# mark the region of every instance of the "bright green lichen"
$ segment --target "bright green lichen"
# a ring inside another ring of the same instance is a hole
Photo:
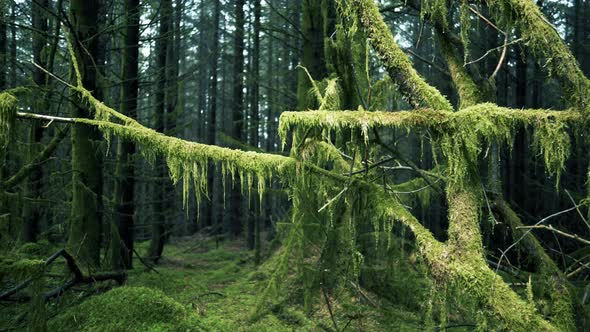
[[[380,14],[377,6],[373,0],[352,0],[351,5],[356,9],[358,19],[366,34],[369,39],[372,46],[380,57],[385,67],[393,81],[399,86],[403,97],[415,108],[428,107],[438,110],[453,110],[450,102],[436,89],[428,84],[421,78],[413,67],[409,58],[399,47],[396,43],[391,32]]]

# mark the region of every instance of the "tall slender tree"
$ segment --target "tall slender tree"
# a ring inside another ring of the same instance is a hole
[[[167,94],[168,84],[167,75],[168,73],[167,68],[169,52],[168,48],[170,44],[172,11],[172,0],[163,0],[160,4],[160,20],[155,52],[156,56],[157,84],[155,94],[155,111],[154,109],[155,129],[159,132],[164,133],[166,129],[167,101]],[[158,261],[163,253],[166,234],[166,218],[165,207],[166,191],[165,186],[161,183],[157,183],[153,185],[154,193],[154,219],[152,223],[152,238],[150,243],[149,254],[150,259],[154,262]],[[167,175],[165,161],[159,156],[156,162],[157,168],[157,176],[159,180],[165,181]]]
[[[32,27],[33,25],[32,42],[33,60],[42,67],[46,67],[46,61],[42,54],[44,49],[47,45],[47,39],[45,33],[48,29],[48,22],[46,14],[49,4],[49,0],[41,0],[32,2]],[[41,215],[41,210],[34,204],[26,204],[23,208],[23,227],[21,236],[24,242],[34,242],[39,232],[39,226]],[[25,195],[37,202],[40,198],[41,190],[42,168],[35,168],[29,175],[25,184]],[[39,151],[39,145],[41,142],[43,131],[42,125],[36,122],[31,124],[29,131],[29,143],[27,160],[31,161]],[[33,82],[42,89],[46,88],[47,76],[45,72],[36,66],[33,72]],[[35,105],[39,112],[46,110],[45,98],[39,98]]]
[[[235,21],[235,29],[233,41],[234,52],[233,57],[233,98],[232,96],[233,104],[231,134],[232,138],[242,142],[244,141],[244,71],[245,61],[244,54],[245,44],[244,40],[245,18],[244,10],[245,0],[236,0],[234,9]],[[233,188],[230,194],[230,207],[231,211],[228,230],[234,235],[239,235],[242,231],[242,217],[243,203],[239,186],[241,181],[237,175],[234,179]]]
[[[133,231],[135,204],[135,164],[133,159],[135,151],[135,143],[127,141],[119,140],[117,144],[117,161],[115,177],[115,191],[114,195],[115,213],[112,232],[112,254],[111,261],[115,269],[126,268],[131,268],[134,245],[134,235]],[[124,18],[123,45],[121,73],[122,81],[120,96],[120,111],[132,118],[136,117],[137,112],[138,86],[139,43],[140,29],[140,0],[125,0],[124,7],[125,14]]]
[[[100,209],[102,197],[102,163],[101,152],[97,148],[100,135],[98,131],[81,125],[73,125],[71,134],[72,152],[72,197],[69,232],[68,246],[84,264],[93,267],[99,266],[101,239],[101,223],[102,213]],[[92,91],[97,98],[102,98],[98,84],[97,69],[93,58],[100,46],[98,37],[100,29],[99,23],[100,1],[71,0],[70,5],[70,19],[72,26],[70,37],[81,77],[81,81],[84,86]],[[89,116],[89,109],[82,107],[83,103],[71,103],[72,116],[82,118]],[[73,91],[71,96],[74,100],[78,97],[77,92]]]

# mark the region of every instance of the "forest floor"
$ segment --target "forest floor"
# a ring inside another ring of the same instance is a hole
[[[268,308],[255,317],[254,313],[273,270],[273,256],[260,266],[255,266],[252,253],[246,250],[244,242],[230,241],[218,243],[211,238],[194,237],[181,239],[174,244],[166,246],[164,256],[155,268],[157,272],[149,271],[136,259],[125,286],[115,287],[107,282],[88,288],[73,289],[60,303],[49,304],[49,331],[378,331],[416,331],[425,329],[424,311],[391,303],[363,289],[354,295],[346,291],[340,292],[338,296],[319,294],[310,313],[303,309],[301,292],[302,286],[291,280],[284,291],[287,295],[269,300],[262,308]],[[3,309],[3,316],[18,312],[27,309],[23,305]],[[1,324],[0,331],[7,330],[5,324]],[[141,253],[144,248],[140,244],[138,249]]]

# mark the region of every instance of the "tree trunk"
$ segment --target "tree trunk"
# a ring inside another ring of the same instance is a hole
[[[172,0],[163,0],[161,3],[160,16],[159,37],[156,43],[156,57],[157,85],[155,93],[155,127],[157,131],[163,133],[166,129],[167,101],[167,92],[168,86],[167,77],[168,51],[172,9]],[[155,263],[159,260],[163,252],[166,234],[165,219],[166,221],[165,205],[165,186],[160,182],[153,185],[155,203],[154,204],[154,218],[152,228],[152,237],[149,250],[149,258]],[[156,161],[156,175],[159,181],[164,181],[167,176],[166,165],[163,157],[158,157]]]
[[[324,50],[325,30],[326,19],[324,15],[325,12],[323,7],[326,6],[326,1],[310,0],[303,0],[302,7],[302,19],[301,30],[304,36],[303,43],[303,53],[301,61],[301,65],[306,68],[309,73],[314,80],[321,80],[327,76],[327,70]],[[307,74],[301,69],[298,75],[298,84],[297,89],[298,99],[298,110],[303,110],[315,108],[318,103],[310,96],[309,91],[312,86]]]
[[[45,12],[48,8],[48,0],[41,0],[32,4],[32,25],[34,29],[32,35],[32,49],[34,62],[46,68],[46,61],[42,57],[42,52],[47,43],[46,35],[37,31],[48,31],[48,23]],[[25,242],[35,242],[40,229],[41,210],[34,201],[29,204],[24,204],[23,209],[23,227],[21,235],[21,240]],[[25,196],[34,200],[39,200],[41,193],[42,169],[37,166],[29,175],[25,184]],[[29,162],[39,153],[43,130],[39,122],[32,122],[29,131],[29,136],[30,144],[27,151],[27,158]],[[47,75],[40,69],[36,67],[33,73],[33,80],[37,86],[42,87],[46,86],[46,79]],[[35,104],[39,114],[46,109],[48,105],[44,102],[46,98],[40,98]]]
[[[133,142],[119,140],[117,147],[117,163],[115,173],[115,191],[114,195],[115,213],[112,232],[112,255],[111,259],[113,269],[131,269],[134,244],[134,236],[133,227],[134,223],[135,177],[135,167],[133,158],[136,148]],[[135,119],[137,111],[138,87],[138,73],[140,6],[139,0],[125,0],[125,9],[122,62],[121,70],[123,83],[121,87],[120,96],[121,101],[120,112]]]
[[[232,125],[231,134],[232,138],[242,142],[244,141],[244,83],[244,26],[245,24],[244,11],[245,0],[236,0],[235,5],[235,23],[236,29],[234,33],[234,69],[233,98]],[[233,180],[233,184],[230,196],[230,209],[229,232],[233,235],[239,235],[242,231],[242,206],[243,202],[240,187],[241,180],[237,173]]]
[[[72,146],[72,198],[68,246],[83,264],[92,267],[98,267],[100,258],[101,236],[101,221],[102,213],[99,209],[102,196],[101,152],[96,149],[100,135],[98,131],[81,125],[73,125],[71,134]],[[89,2],[81,0],[71,0],[70,5],[70,15],[74,30],[70,37],[72,41],[84,87],[93,93],[96,98],[101,99],[101,94],[97,82],[97,69],[93,64],[91,56],[96,54],[99,47],[98,36],[100,29],[98,22],[99,2]],[[89,111],[72,104],[72,116],[80,118],[88,117]],[[78,94],[74,91],[72,97],[76,98]]]

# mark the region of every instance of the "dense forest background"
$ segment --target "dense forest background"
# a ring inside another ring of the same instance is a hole
[[[132,330],[331,330],[588,330],[590,297],[589,150],[590,1],[581,0],[526,1],[364,0],[65,0],[0,1],[0,144],[2,148],[0,175],[0,330],[111,331]],[[493,274],[479,274],[479,258]],[[428,232],[427,237],[410,224],[413,219]],[[478,231],[460,221],[475,218]],[[440,118],[423,109],[442,111]]]

